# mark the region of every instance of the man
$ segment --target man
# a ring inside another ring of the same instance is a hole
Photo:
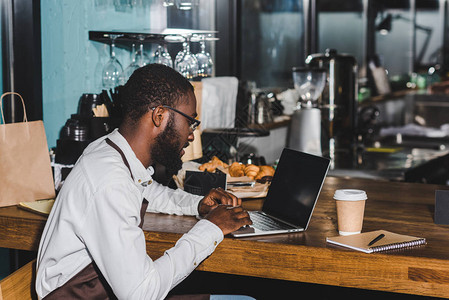
[[[240,208],[241,200],[221,189],[214,189],[204,198],[162,186],[152,180],[153,170],[152,165],[156,163],[163,165],[170,171],[175,172],[182,166],[181,157],[187,144],[193,140],[193,132],[199,123],[196,118],[196,102],[192,85],[183,77],[171,68],[155,64],[137,69],[123,88],[124,119],[119,129],[106,136],[95,141],[88,146],[65,181],[46,224],[40,243],[37,262],[36,290],[40,298],[51,299],[163,299],[171,289],[191,273],[198,264],[213,252],[226,234],[251,223],[248,213]],[[146,254],[145,240],[142,228],[144,211],[173,214],[200,215],[206,217],[199,222],[160,258],[154,261]]]

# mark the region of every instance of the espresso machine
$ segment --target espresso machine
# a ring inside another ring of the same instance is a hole
[[[55,163],[63,165],[74,165],[86,147],[94,140],[110,132],[119,125],[113,114],[106,116],[98,116],[94,115],[93,109],[105,105],[109,112],[114,112],[112,102],[105,93],[99,94],[84,93],[80,98],[78,104],[78,111],[70,117],[60,131],[60,136],[57,143],[55,158]]]
[[[321,98],[318,102],[318,106],[321,110],[322,120],[321,141],[322,145],[323,155],[333,159],[336,153],[347,154],[351,154],[356,146],[357,102],[358,93],[357,82],[358,71],[356,59],[352,56],[344,54],[338,54],[335,49],[327,49],[325,53],[313,54],[308,56],[305,62],[308,67],[313,68],[324,68],[326,71],[326,83]]]
[[[300,96],[296,109],[291,117],[289,136],[288,147],[292,149],[316,155],[322,155],[321,140],[321,111],[318,104],[318,100],[325,86],[326,80],[326,69],[299,68],[295,67],[292,72],[294,85]]]

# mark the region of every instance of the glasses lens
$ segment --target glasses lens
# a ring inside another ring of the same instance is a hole
[[[197,120],[176,109],[169,106],[163,105],[163,107],[167,108],[179,114],[180,114],[186,118],[190,124],[190,126],[189,126],[192,131],[196,131],[194,130],[199,126],[200,122],[200,121]]]

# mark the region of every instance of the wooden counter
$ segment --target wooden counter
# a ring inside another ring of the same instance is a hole
[[[433,224],[435,189],[449,189],[445,186],[403,183],[395,183],[358,179],[348,179],[328,177],[325,183],[317,204],[309,227],[306,232],[240,239],[226,238],[212,255],[199,266],[199,270],[231,274],[349,287],[449,298],[449,226]],[[335,203],[332,199],[333,192],[339,188],[355,188],[367,190],[368,198],[366,206],[363,231],[383,229],[399,233],[425,237],[428,245],[409,249],[381,253],[369,254],[348,250],[325,244],[325,237],[337,235]],[[0,209],[0,247],[30,250],[36,250],[45,218],[13,207]],[[154,259],[162,255],[164,251],[172,246],[183,233],[187,232],[196,221],[195,217],[170,216],[147,213],[144,225],[148,253]],[[243,205],[248,209],[258,209],[262,204],[262,200],[246,200]]]

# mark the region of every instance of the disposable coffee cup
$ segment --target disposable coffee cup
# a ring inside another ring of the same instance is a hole
[[[361,232],[363,224],[364,213],[365,207],[365,203],[367,199],[367,195],[365,191],[361,190],[349,189],[339,189],[341,190],[336,190],[333,197],[336,201],[338,229],[340,235],[348,235],[357,234]]]

